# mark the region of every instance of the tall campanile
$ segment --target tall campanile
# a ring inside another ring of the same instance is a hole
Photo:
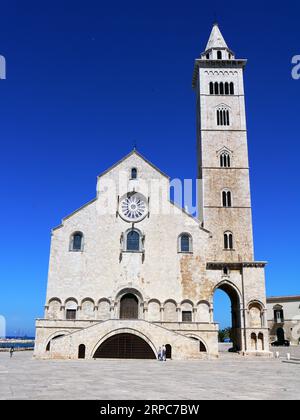
[[[247,139],[243,74],[246,63],[246,59],[236,59],[234,54],[227,45],[216,23],[211,33],[205,50],[195,62],[193,78],[193,87],[196,93],[197,142],[199,187],[198,194],[198,217],[203,223],[204,227],[211,231],[213,236],[213,250],[215,261],[253,261],[253,242]]]

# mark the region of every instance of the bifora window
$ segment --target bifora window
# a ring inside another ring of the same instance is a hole
[[[231,232],[228,231],[224,233],[224,249],[226,250],[233,249],[233,236],[232,232]]]
[[[222,206],[225,207],[231,207],[232,205],[231,191],[227,190],[223,190],[225,191],[222,191]]]

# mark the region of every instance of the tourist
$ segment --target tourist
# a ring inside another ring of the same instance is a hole
[[[161,361],[162,361],[162,351],[161,347],[159,347],[158,352],[158,360]]]
[[[166,361],[166,348],[164,344],[162,347],[162,361]]]
[[[10,349],[10,358],[12,358],[14,352],[14,348],[12,346]]]

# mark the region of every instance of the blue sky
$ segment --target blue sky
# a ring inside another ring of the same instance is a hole
[[[266,271],[268,295],[299,294],[299,218],[300,211],[299,186],[299,104],[300,82],[291,78],[291,58],[300,52],[299,2],[291,1],[282,3],[266,2],[215,1],[213,6],[207,1],[87,1],[9,1],[1,1],[0,30],[0,53],[7,59],[7,80],[0,80],[1,201],[0,214],[2,239],[0,243],[0,313],[6,317],[9,335],[18,332],[33,334],[35,317],[42,316],[45,297],[51,228],[59,223],[61,218],[95,196],[96,175],[129,152],[135,141],[140,152],[173,178],[196,178],[195,102],[191,81],[194,60],[204,49],[215,17],[229,46],[239,58],[248,58],[245,81],[255,247],[255,259],[270,261]],[[228,322],[228,306],[223,298],[218,298],[216,317],[225,326]]]

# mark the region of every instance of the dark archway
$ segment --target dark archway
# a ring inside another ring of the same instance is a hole
[[[205,352],[206,354],[207,350],[205,345],[199,338],[193,337],[189,337],[192,338],[194,340],[198,341],[199,343],[199,351],[201,352]]]
[[[78,359],[85,359],[85,352],[86,348],[84,344],[80,344],[78,350]]]
[[[206,354],[207,350],[206,347],[202,341],[200,339],[200,347],[199,348],[200,352],[205,352]]]
[[[166,359],[172,359],[172,346],[170,344],[166,344]]]
[[[278,328],[276,332],[277,336],[277,340],[281,342],[283,342],[285,339],[285,334],[283,328],[279,327],[281,328]]]
[[[225,282],[219,285],[215,290],[222,290],[229,297],[231,305],[231,328],[230,337],[233,344],[231,351],[241,351],[242,347],[242,329],[241,314],[240,307],[241,309],[240,297],[236,289],[230,284]],[[214,307],[215,309],[215,304]]]
[[[157,359],[151,347],[145,340],[138,336],[133,334],[127,333],[122,333],[113,336],[104,341],[98,348],[95,353],[93,357],[96,358],[110,358],[133,359]]]
[[[139,303],[137,298],[134,294],[128,293],[123,296],[120,301],[120,318],[123,319],[138,319],[138,309]]]

